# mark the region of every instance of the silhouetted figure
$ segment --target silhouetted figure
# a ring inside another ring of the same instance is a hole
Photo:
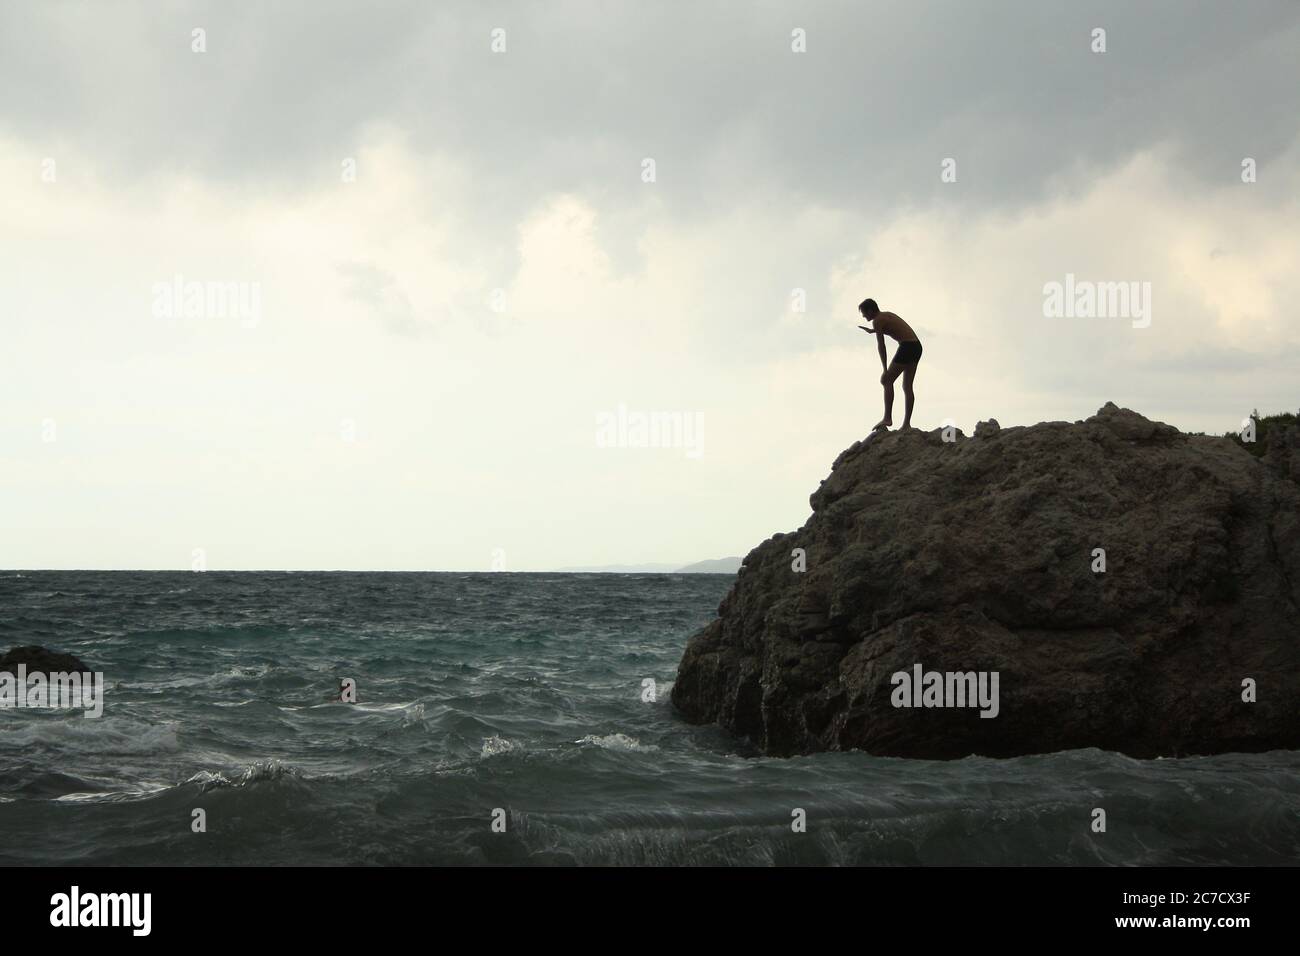
[[[873,427],[874,431],[892,426],[893,382],[902,373],[905,402],[905,415],[902,430],[909,429],[914,403],[913,384],[922,351],[921,343],[912,328],[895,313],[880,310],[874,299],[867,298],[860,304],[859,311],[868,322],[874,324],[874,328],[858,326],[868,332],[876,334],[883,371],[880,381],[884,389],[884,418]],[[884,339],[885,334],[899,342],[893,361],[887,364],[887,354]]]

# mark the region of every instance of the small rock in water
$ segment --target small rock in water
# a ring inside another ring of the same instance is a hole
[[[28,673],[56,673],[87,672],[91,669],[74,655],[52,651],[37,645],[28,645],[14,648],[0,656],[0,672],[14,673],[20,664],[26,666]]]

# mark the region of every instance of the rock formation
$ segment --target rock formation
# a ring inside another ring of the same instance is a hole
[[[28,673],[54,673],[89,672],[90,668],[73,655],[52,651],[37,645],[14,647],[8,652],[0,655],[0,672],[16,673],[20,664],[25,664]]]
[[[986,421],[968,438],[955,429],[878,433],[844,451],[811,499],[813,514],[799,531],[769,538],[750,553],[716,620],[689,640],[672,693],[674,705],[690,722],[715,722],[773,756],[846,749],[903,757],[1008,756],[1094,746],[1141,757],[1300,748],[1300,429],[1273,428],[1264,455],[1228,438],[1190,436],[1109,403],[1085,422],[1002,428]],[[983,717],[975,706],[922,706],[917,671],[948,682],[925,702],[957,703],[950,675],[999,675],[997,716]]]

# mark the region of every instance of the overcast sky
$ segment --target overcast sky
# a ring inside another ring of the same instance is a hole
[[[0,567],[159,568],[545,569],[571,565],[689,561],[745,552],[772,533],[797,528],[834,457],[881,418],[880,361],[854,310],[869,295],[913,325],[926,347],[916,380],[918,427],[1083,419],[1109,400],[1189,430],[1229,431],[1247,414],[1298,408],[1300,269],[1300,4],[1277,2],[740,2],[46,3],[0,1]],[[1075,280],[1150,283],[1147,316],[1046,316],[1044,287]],[[637,447],[636,415],[657,413],[687,426],[663,447]]]

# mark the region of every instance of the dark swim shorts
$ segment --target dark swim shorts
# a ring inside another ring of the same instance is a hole
[[[920,341],[902,341],[899,345],[893,360],[896,363],[902,365],[913,365],[920,361],[922,353],[922,347]]]

